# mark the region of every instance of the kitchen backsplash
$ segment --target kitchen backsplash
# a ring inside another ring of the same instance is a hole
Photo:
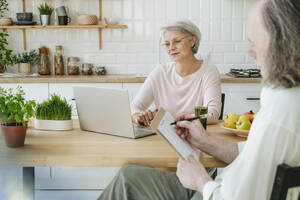
[[[202,33],[202,40],[198,56],[205,58],[209,57],[213,63],[217,65],[221,73],[227,72],[234,66],[239,68],[254,65],[254,60],[247,55],[247,47],[246,24],[247,14],[253,0],[102,0],[102,17],[108,17],[119,18],[122,23],[128,25],[128,29],[105,29],[102,31],[103,49],[99,51],[98,30],[94,29],[26,29],[27,49],[36,49],[44,45],[50,48],[52,52],[51,57],[53,63],[53,55],[56,45],[63,45],[65,57],[72,56],[79,56],[82,62],[89,62],[106,67],[109,74],[148,74],[157,64],[168,60],[165,51],[159,44],[159,27],[169,21],[173,21],[180,18],[186,18],[191,20],[199,26]],[[70,12],[70,16],[72,20],[71,24],[76,24],[76,17],[78,13],[83,14],[94,14],[99,15],[98,0],[47,0],[47,3],[54,7],[58,7],[64,5],[68,7]],[[23,34],[21,30],[17,29],[9,30],[10,37],[9,40],[9,47],[18,52],[23,51]],[[39,13],[37,8],[44,0],[26,0],[26,12],[34,12],[34,21],[39,21]],[[20,0],[9,0],[9,11],[8,16],[13,18],[16,22],[16,12],[22,12],[22,4]],[[56,24],[56,12],[52,13],[52,24]],[[17,71],[17,67],[9,68],[9,72],[13,72]]]

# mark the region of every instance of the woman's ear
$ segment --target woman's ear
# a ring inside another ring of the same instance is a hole
[[[196,43],[196,37],[194,35],[191,40],[192,42],[192,47],[193,49]]]

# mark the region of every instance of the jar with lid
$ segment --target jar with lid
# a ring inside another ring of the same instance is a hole
[[[48,56],[49,52],[49,49],[47,47],[43,46],[39,48],[40,59],[39,72],[40,75],[50,75],[50,64]]]
[[[54,65],[55,75],[64,75],[64,63],[63,54],[62,47],[63,46],[59,45],[57,46],[56,47],[56,51],[54,57]]]
[[[82,66],[81,73],[84,75],[92,75],[93,73],[93,64],[89,63],[83,63]]]
[[[67,71],[69,75],[79,75],[80,61],[81,60],[77,57],[68,57]]]

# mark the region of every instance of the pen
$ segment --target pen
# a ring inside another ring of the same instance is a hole
[[[193,118],[187,118],[179,121],[191,121],[205,117],[205,115],[199,115],[201,116],[191,117]],[[176,122],[172,122],[172,123],[169,124],[171,125],[176,125]]]

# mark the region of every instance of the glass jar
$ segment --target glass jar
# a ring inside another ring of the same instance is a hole
[[[39,72],[40,75],[50,75],[50,62],[48,57],[49,51],[49,49],[47,47],[43,46],[39,48],[40,59]]]
[[[93,64],[89,63],[83,63],[82,66],[81,73],[84,75],[92,75],[93,73]]]
[[[67,63],[68,63],[67,66],[67,71],[69,75],[79,75],[80,61],[81,60],[77,57],[69,57]]]
[[[64,61],[63,57],[62,46],[58,45],[60,46],[56,46],[56,51],[54,57],[54,65],[55,75],[64,75]]]

